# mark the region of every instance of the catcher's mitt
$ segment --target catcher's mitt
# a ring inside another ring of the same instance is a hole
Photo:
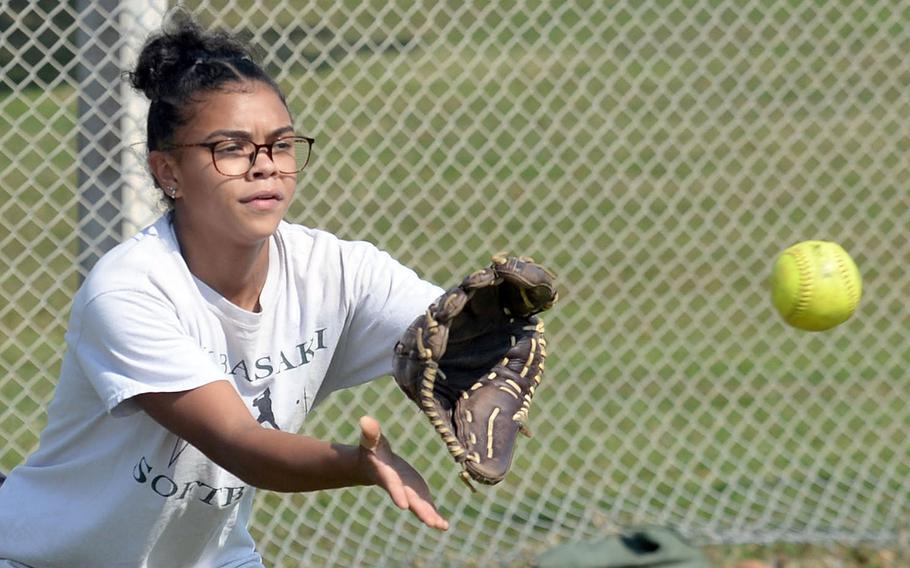
[[[531,435],[527,423],[531,400],[541,379],[547,354],[543,323],[535,314],[551,307],[557,298],[553,274],[529,258],[495,256],[491,265],[468,276],[457,286],[450,289],[430,305],[426,312],[413,322],[396,345],[394,375],[399,386],[425,413],[441,436],[454,459],[464,467],[461,476],[473,491],[469,478],[491,485],[503,480],[510,466],[517,434]]]

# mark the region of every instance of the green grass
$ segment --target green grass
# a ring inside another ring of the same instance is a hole
[[[786,522],[762,496],[785,481],[797,484],[778,496],[843,517],[888,518],[890,502],[864,503],[855,495],[878,477],[898,497],[910,470],[910,454],[900,439],[876,439],[908,430],[904,371],[910,363],[904,270],[909,257],[905,235],[908,139],[902,118],[910,115],[910,101],[885,70],[905,67],[884,49],[879,73],[864,73],[823,27],[811,46],[795,25],[767,40],[755,35],[784,4],[765,2],[743,20],[734,9],[675,11],[619,6],[609,14],[619,26],[633,18],[645,27],[669,17],[650,43],[631,36],[610,44],[594,37],[575,9],[562,12],[543,50],[536,32],[505,49],[507,37],[457,46],[457,37],[434,38],[429,47],[413,45],[403,32],[402,49],[348,54],[323,67],[280,75],[302,130],[317,137],[314,159],[288,217],[376,243],[438,282],[449,283],[497,250],[522,251],[555,267],[565,288],[559,309],[547,320],[552,350],[549,380],[535,407],[535,421],[546,437],[526,443],[514,469],[539,481],[540,493],[519,496],[517,510],[446,496],[441,505],[491,534],[503,526],[521,527],[535,511],[535,537],[544,538],[563,512],[590,503],[627,521],[637,520],[615,503],[632,503],[635,511],[672,511],[668,520],[709,524],[717,517]],[[17,447],[33,448],[59,364],[69,301],[78,283],[74,92],[64,88],[0,95],[0,163],[0,221],[11,233],[0,241],[3,341],[0,396],[14,405],[0,424],[16,441],[0,452],[0,468],[8,469],[23,459]],[[827,335],[796,335],[772,318],[762,284],[774,253],[809,232],[834,234],[854,250],[872,296],[848,325]],[[291,510],[278,495],[263,495],[255,527],[267,557],[331,548],[332,541],[313,542],[307,528],[324,521],[346,527],[345,538],[367,539],[369,527],[339,513],[357,507],[349,491],[340,495],[294,496]],[[313,434],[352,440],[356,433],[326,428],[335,413],[373,412],[388,423],[397,410],[381,401],[397,395],[387,384],[333,397],[308,426]],[[808,551],[785,543],[776,547],[711,550],[724,561],[785,556],[794,564],[878,554],[862,547]],[[400,451],[424,471],[447,458],[427,430],[414,434],[392,426]],[[903,45],[908,19],[883,10],[854,38]],[[308,520],[288,552],[283,534],[263,534],[273,515]],[[399,519],[380,496],[370,496],[385,527]],[[414,26],[441,17],[431,8],[418,11]],[[842,30],[859,16],[844,3]],[[550,422],[573,436],[546,436]],[[290,10],[276,16],[278,24],[298,20]],[[442,487],[449,480],[435,473],[430,485]],[[520,30],[528,15],[508,15]],[[831,491],[854,498],[850,503],[830,498]],[[229,16],[231,26],[248,16],[239,11]],[[328,19],[344,27],[340,10]]]
[[[826,546],[784,543],[771,545],[713,546],[706,547],[704,553],[713,566],[737,568],[828,568],[832,567],[845,568],[897,568],[910,564],[910,556],[906,548],[897,550],[871,546],[846,546],[834,545]]]
[[[43,410],[55,383],[62,352],[64,327],[72,296],[78,283],[74,268],[78,245],[74,231],[77,213],[74,203],[75,167],[73,135],[75,120],[72,89],[62,88],[49,94],[38,91],[28,91],[22,97],[0,92],[0,131],[5,134],[0,150],[0,190],[4,204],[0,209],[0,222],[8,231],[0,240],[0,290],[4,299],[0,314],[0,321],[7,334],[0,354],[5,380],[0,380],[0,390],[5,401],[16,401],[16,414],[6,414],[1,425],[6,433],[16,433],[16,444],[8,444],[0,453],[0,468],[7,470],[24,459],[17,447],[34,447],[45,419]],[[28,383],[28,392],[21,392],[22,383]]]

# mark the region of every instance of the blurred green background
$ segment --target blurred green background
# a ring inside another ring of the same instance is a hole
[[[839,543],[893,546],[907,526],[908,425],[908,261],[910,101],[910,3],[865,1],[686,0],[682,2],[237,2],[183,2],[204,23],[228,27],[249,37],[285,90],[301,131],[318,139],[288,219],[374,242],[428,278],[446,286],[502,249],[531,255],[557,270],[563,299],[546,320],[552,348],[548,374],[531,416],[536,437],[521,445],[510,480],[478,497],[465,496],[439,442],[389,381],[333,396],[305,427],[308,434],[350,441],[360,412],[379,416],[400,452],[426,473],[456,528],[447,537],[415,543],[415,528],[376,493],[349,491],[297,496],[261,495],[254,528],[266,558],[349,564],[437,558],[446,563],[524,562],[546,545],[644,521],[675,526],[701,544]],[[80,281],[78,119],[73,47],[53,32],[79,26],[79,14],[39,2],[0,8],[1,37],[0,130],[0,256],[3,326],[0,424],[11,440],[0,452],[0,468],[9,470],[35,447],[58,370],[69,303]],[[864,276],[866,294],[855,317],[830,333],[810,334],[786,328],[772,311],[766,286],[775,254],[793,242],[811,238],[836,240],[852,253]]]

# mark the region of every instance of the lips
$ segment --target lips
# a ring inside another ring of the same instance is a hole
[[[241,199],[241,203],[250,203],[264,201],[281,201],[285,198],[280,192],[274,191],[261,191]]]

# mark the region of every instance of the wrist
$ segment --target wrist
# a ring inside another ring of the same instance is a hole
[[[355,475],[357,480],[357,484],[362,485],[378,485],[378,478],[376,474],[376,468],[375,461],[377,457],[374,450],[369,449],[361,445],[355,447],[356,455]]]

